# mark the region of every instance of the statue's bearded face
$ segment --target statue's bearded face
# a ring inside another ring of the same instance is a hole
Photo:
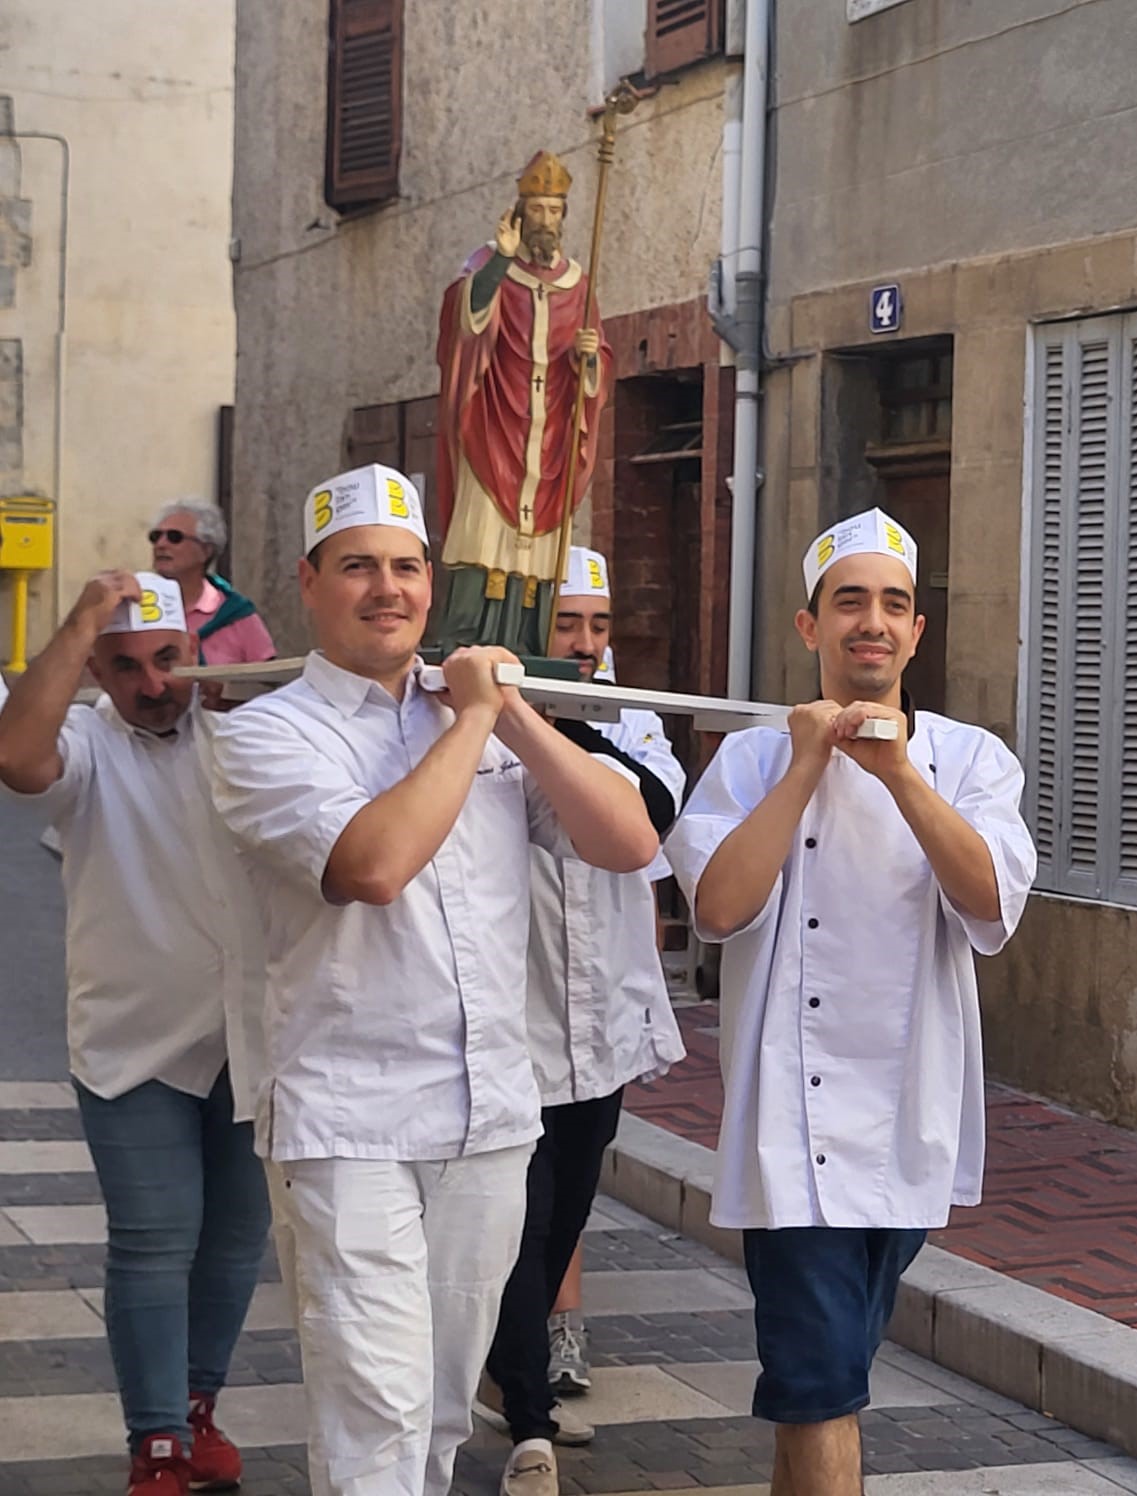
[[[536,196],[523,199],[522,215],[522,237],[533,262],[544,267],[550,267],[556,263],[560,255],[566,204],[565,199],[558,196]]]

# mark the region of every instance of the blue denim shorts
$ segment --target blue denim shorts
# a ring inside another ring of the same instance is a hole
[[[917,1254],[927,1237],[923,1230],[810,1227],[773,1230],[748,1230],[743,1233],[746,1267],[754,1295],[758,1355],[762,1368],[753,1398],[753,1414],[774,1422],[794,1424],[824,1422],[854,1413],[869,1404],[869,1371],[893,1308],[900,1278]]]

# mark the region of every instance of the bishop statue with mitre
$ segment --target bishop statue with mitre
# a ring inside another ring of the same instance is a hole
[[[599,325],[586,329],[587,278],[580,264],[561,252],[571,175],[555,155],[541,150],[518,177],[518,200],[498,223],[494,240],[475,251],[444,296],[437,353],[441,372],[437,480],[444,539],[445,592],[436,632],[445,649],[467,644],[500,644],[520,654],[543,655],[556,591],[557,556],[578,379],[584,377],[583,415],[571,504],[574,512],[585,494],[595,466],[600,414],[611,389],[612,354]]]

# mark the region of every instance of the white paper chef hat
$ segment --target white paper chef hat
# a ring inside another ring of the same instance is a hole
[[[803,559],[803,570],[807,597],[812,598],[819,580],[835,562],[856,554],[877,553],[895,557],[904,563],[915,585],[917,574],[917,548],[913,539],[903,527],[877,507],[841,521],[824,531],[810,544]]]
[[[374,464],[332,477],[311,491],[304,505],[304,552],[307,556],[321,541],[346,528],[364,525],[389,525],[406,529],[418,537],[425,546],[429,543],[419,494],[409,479],[396,469]]]
[[[560,588],[560,596],[592,596],[600,598],[611,598],[607,561],[601,553],[582,547],[572,546],[569,551],[567,579]]]
[[[168,630],[188,632],[180,585],[174,580],[163,577],[155,573],[142,571],[135,574],[142,594],[139,601],[121,601],[115,611],[111,620],[102,630],[103,634],[135,632],[151,630]]]

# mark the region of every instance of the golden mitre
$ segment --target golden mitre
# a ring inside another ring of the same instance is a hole
[[[555,154],[541,149],[529,161],[517,179],[519,197],[555,196],[566,197],[572,183],[571,175],[561,160]]]

